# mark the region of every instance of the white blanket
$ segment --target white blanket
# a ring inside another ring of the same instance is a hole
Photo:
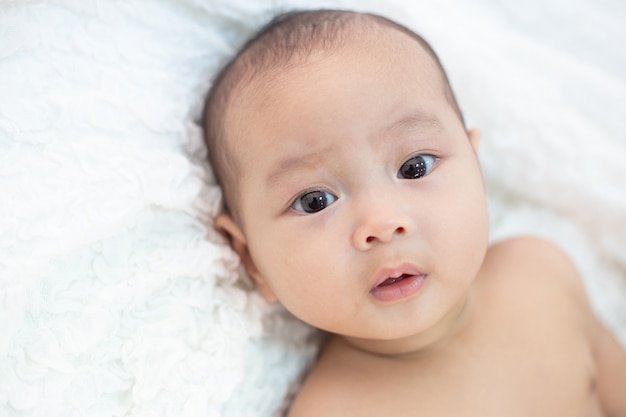
[[[376,12],[397,19],[424,35],[440,54],[470,125],[483,130],[480,156],[490,197],[493,240],[516,234],[536,234],[558,242],[572,257],[583,275],[595,310],[626,344],[626,41],[626,3],[620,0],[529,0],[522,2],[443,0],[439,1],[193,0],[94,0],[0,1],[0,416],[275,416],[289,389],[316,349],[310,330],[276,307],[267,306],[239,276],[237,258],[210,225],[221,198],[205,161],[205,149],[197,122],[212,75],[252,32],[279,11],[295,8],[343,7]],[[527,298],[542,288],[528,288]]]

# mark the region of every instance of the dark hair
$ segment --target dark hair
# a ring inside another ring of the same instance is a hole
[[[433,60],[438,68],[443,82],[445,96],[463,125],[464,120],[445,71],[438,57],[430,45],[420,36],[408,28],[382,16],[342,10],[323,10],[295,11],[278,15],[246,42],[238,52],[221,70],[216,77],[206,99],[203,124],[210,162],[218,181],[222,185],[226,210],[235,215],[235,194],[225,188],[232,188],[236,179],[234,175],[237,170],[237,161],[229,148],[228,141],[225,137],[225,118],[233,90],[249,85],[261,75],[273,70],[303,63],[312,52],[334,50],[354,38],[353,30],[360,30],[365,34],[376,28],[385,27],[397,30],[409,36],[420,44]]]

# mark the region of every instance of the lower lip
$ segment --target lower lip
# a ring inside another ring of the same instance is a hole
[[[411,296],[419,291],[423,285],[426,277],[425,275],[413,275],[389,285],[378,286],[371,290],[370,294],[379,301],[384,302],[392,302],[402,300]]]

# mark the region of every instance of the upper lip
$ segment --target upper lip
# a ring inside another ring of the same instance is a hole
[[[376,274],[374,284],[371,288],[373,290],[379,286],[389,278],[397,278],[403,275],[415,276],[424,275],[415,265],[408,263],[403,263],[393,267],[387,267],[382,269]]]

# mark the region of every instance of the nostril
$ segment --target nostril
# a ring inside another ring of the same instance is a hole
[[[372,243],[375,239],[376,238],[372,236],[368,236],[366,239],[367,244],[368,243]]]
[[[405,234],[405,228],[403,227],[398,227],[396,230],[396,234],[400,234],[401,235]]]

